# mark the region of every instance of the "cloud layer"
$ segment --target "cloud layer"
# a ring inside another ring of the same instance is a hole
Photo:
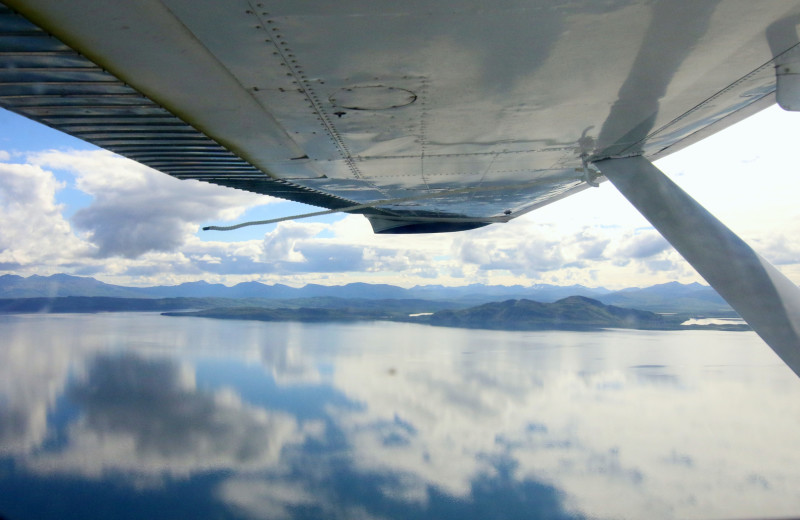
[[[668,247],[656,237],[640,244],[644,237],[625,237],[618,228],[598,229],[595,225],[569,226],[565,236],[563,226],[526,220],[458,234],[406,236],[375,236],[364,218],[349,215],[331,223],[298,221],[282,223],[266,231],[262,238],[233,242],[214,240],[221,235],[197,235],[198,226],[207,221],[227,221],[240,217],[246,209],[274,199],[193,181],[179,181],[104,151],[50,151],[28,155],[23,162],[0,164],[3,175],[0,182],[4,220],[10,224],[0,237],[4,269],[22,273],[68,272],[103,275],[106,280],[127,283],[168,283],[202,278],[215,281],[259,280],[300,284],[314,282],[378,281],[406,285],[433,283],[465,284],[470,282],[523,283],[540,280],[556,282],[592,282],[581,269],[646,260],[671,254]],[[66,204],[57,204],[58,192],[67,186],[88,196],[89,202],[65,218]],[[56,172],[68,180],[58,182]]]

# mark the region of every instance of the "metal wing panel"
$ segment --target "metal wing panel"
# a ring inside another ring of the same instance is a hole
[[[51,51],[70,56],[57,77],[40,85],[49,95],[67,94],[70,105],[53,107],[30,96],[10,107],[170,173],[297,199],[313,192],[315,202],[334,209],[361,203],[379,203],[380,208],[359,210],[402,218],[507,220],[587,186],[583,161],[630,155],[661,156],[709,131],[718,129],[772,97],[775,85],[771,59],[799,42],[790,22],[800,16],[800,3],[793,0],[759,3],[743,0],[716,2],[627,0],[554,2],[538,0],[486,3],[461,0],[397,4],[389,1],[229,2],[175,0],[128,2],[6,0],[114,75],[78,70],[86,65],[56,39]],[[9,75],[6,95],[21,87]],[[70,91],[85,72],[85,90]],[[415,198],[419,200],[382,204],[381,200]],[[99,107],[87,107],[94,93]],[[152,140],[157,123],[160,140]]]
[[[179,178],[193,178],[330,208],[350,207],[354,202],[271,178],[151,100],[6,7],[0,5],[0,105],[6,108]]]

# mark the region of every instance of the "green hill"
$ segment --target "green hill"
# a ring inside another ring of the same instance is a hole
[[[680,325],[686,318],[685,316],[666,316],[647,311],[623,308],[604,304],[596,300],[579,296],[572,296],[553,303],[542,303],[529,300],[509,300],[502,302],[486,304],[461,310],[442,310],[427,317],[424,321],[432,325],[457,327],[508,330],[587,330],[603,328],[624,328],[658,330],[686,329]]]

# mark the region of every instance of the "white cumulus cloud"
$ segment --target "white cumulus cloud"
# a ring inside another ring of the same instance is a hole
[[[35,164],[72,172],[76,177],[76,188],[93,196],[92,204],[78,210],[72,218],[76,226],[89,233],[91,240],[98,248],[97,255],[101,257],[120,256],[133,259],[151,251],[176,251],[195,233],[200,222],[211,219],[226,220],[241,215],[247,207],[265,203],[271,199],[256,194],[227,189],[193,180],[181,181],[105,151],[74,151],[70,152],[50,151],[31,156],[31,161]]]
[[[68,221],[61,214],[63,207],[56,203],[56,192],[64,186],[58,182],[52,173],[35,165],[25,164],[0,164],[0,220],[2,224],[0,231],[0,268],[11,269],[19,267],[73,259],[77,255],[88,252],[87,245],[75,236]]]

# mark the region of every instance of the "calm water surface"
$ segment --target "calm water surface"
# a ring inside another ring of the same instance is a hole
[[[390,323],[330,324],[264,323],[162,317],[155,314],[125,314],[0,316],[0,517],[10,520],[59,518],[478,519],[505,518],[726,518],[800,516],[800,382],[753,333],[605,331],[596,333],[475,331]]]

